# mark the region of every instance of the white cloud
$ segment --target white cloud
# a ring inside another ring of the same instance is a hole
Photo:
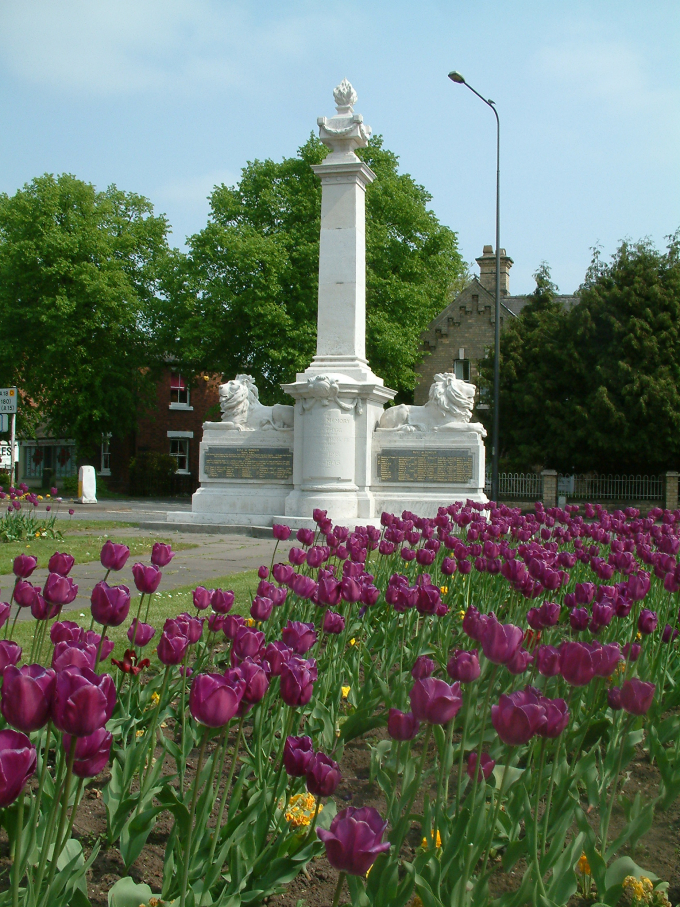
[[[328,23],[326,15],[304,5],[284,15],[274,5],[275,14],[264,5],[222,0],[76,0],[27,0],[15,4],[5,3],[0,6],[0,57],[11,72],[24,81],[61,92],[91,95],[135,94],[202,89],[223,90],[241,81],[254,64],[268,71],[277,60],[300,56]]]

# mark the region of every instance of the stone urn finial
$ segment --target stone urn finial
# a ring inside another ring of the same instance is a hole
[[[346,78],[334,89],[333,94],[337,111],[339,115],[345,115],[353,113],[353,105],[357,102],[358,97],[350,82]]]

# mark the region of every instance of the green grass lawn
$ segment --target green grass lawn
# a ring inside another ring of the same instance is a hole
[[[193,586],[185,586],[166,592],[159,592],[153,595],[147,623],[157,628],[156,636],[146,648],[145,655],[150,658],[153,664],[157,664],[156,647],[164,621],[185,611],[196,614],[192,599]],[[235,602],[231,612],[248,616],[251,600],[259,581],[256,569],[217,578],[211,581],[210,587],[235,591]],[[139,607],[139,596],[132,599],[129,617],[120,628],[109,628],[106,634],[116,642],[112,657],[121,659],[126,648],[130,648],[127,636],[127,630]],[[35,620],[17,621],[13,635],[14,640],[23,647],[23,660],[29,659],[36,625]],[[63,612],[62,619],[74,620],[86,629],[90,627],[91,616],[89,610],[84,612],[78,611]],[[42,662],[46,663],[50,660],[46,656],[47,644],[43,648]],[[146,598],[140,615],[143,621],[146,611]],[[105,670],[111,670],[109,660],[105,664]],[[98,633],[102,628],[95,624],[94,628]]]
[[[98,524],[88,526],[89,532],[83,527],[70,526],[63,539],[35,538],[30,541],[19,541],[0,544],[0,575],[11,574],[14,557],[21,553],[30,554],[37,557],[39,567],[46,567],[50,557],[57,551],[68,553],[75,557],[76,565],[99,560],[101,548],[109,537],[105,530],[114,526],[118,528],[120,524],[112,523],[105,526]],[[149,537],[116,536],[112,540],[119,544],[125,544],[130,548],[131,556],[137,557],[151,553],[154,542],[161,541],[172,544],[175,551],[198,547],[194,543],[180,543],[176,539]]]

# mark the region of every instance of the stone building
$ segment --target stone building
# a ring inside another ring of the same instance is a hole
[[[418,368],[419,377],[415,390],[415,404],[425,404],[434,375],[441,372],[454,372],[457,377],[478,385],[479,375],[478,363],[493,349],[495,325],[495,253],[491,245],[485,245],[481,256],[476,260],[481,272],[446,307],[430,324],[422,335],[422,348],[425,354],[423,361]],[[530,297],[525,295],[512,296],[509,292],[509,272],[514,261],[501,248],[500,271],[501,311],[501,332],[509,321],[519,316]],[[488,392],[483,387],[475,405],[478,410],[488,408]],[[577,302],[577,296],[557,296],[556,300],[568,308]]]

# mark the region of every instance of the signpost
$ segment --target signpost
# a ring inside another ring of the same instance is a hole
[[[18,396],[17,387],[11,387],[7,388],[0,388],[0,414],[7,414],[11,414],[11,429],[10,446],[11,450],[10,459],[10,472],[11,484],[14,485],[15,481],[15,454],[16,432],[16,417]],[[6,416],[2,415],[3,423],[3,427],[5,424]],[[1,429],[7,431],[5,426]]]

